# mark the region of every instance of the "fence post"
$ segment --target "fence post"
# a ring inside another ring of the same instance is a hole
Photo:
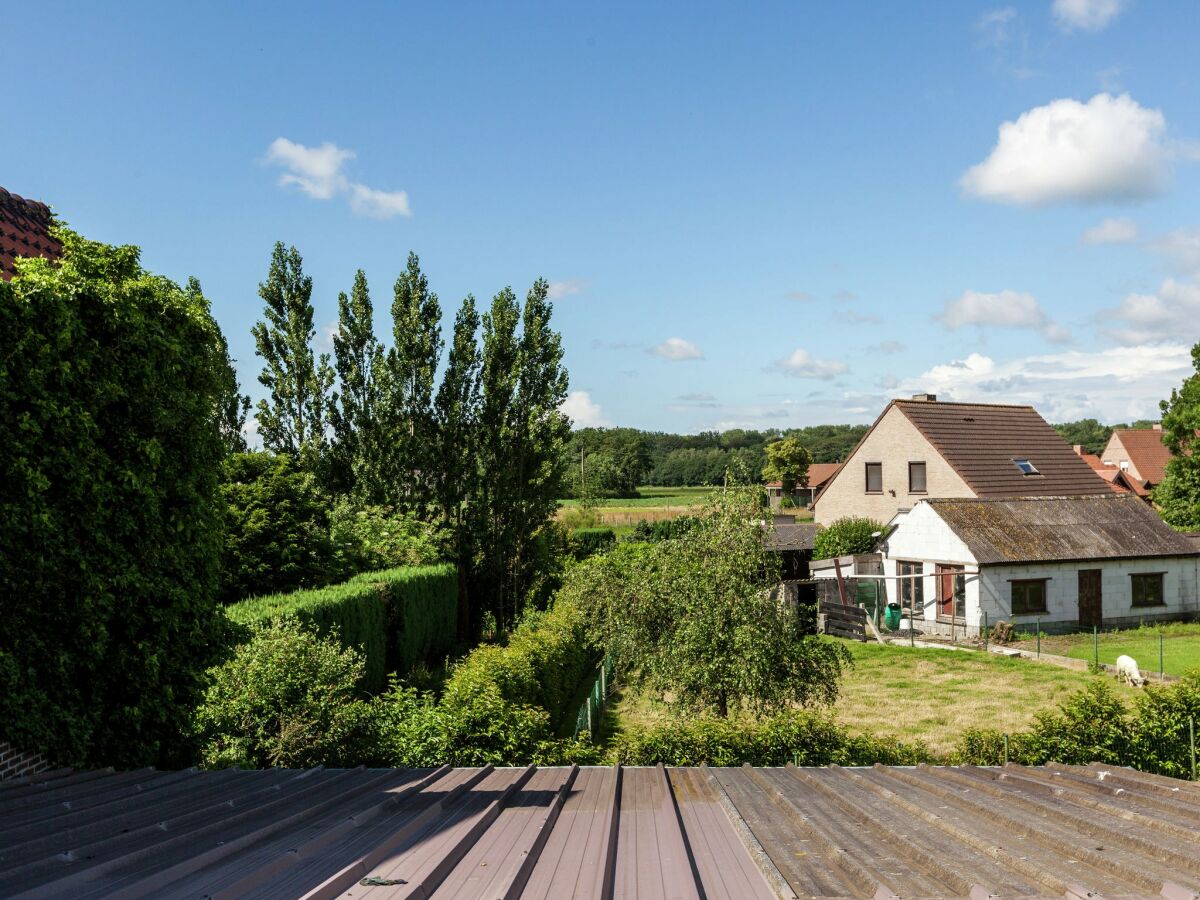
[[[988,649],[988,615],[987,611],[983,611],[983,631],[984,647],[985,653]]]
[[[1009,762],[1009,736],[1006,732],[1003,736],[1004,758],[1004,765],[1007,766]]]
[[[607,695],[606,684],[606,674],[605,661],[602,660],[600,668],[601,697],[605,699]]]
[[[1197,781],[1197,764],[1195,734],[1195,721],[1194,717],[1189,717],[1189,737],[1190,751],[1191,773],[1191,781]]]
[[[1159,651],[1160,673],[1160,682],[1164,680],[1163,644],[1163,635],[1160,629],[1159,640]]]
[[[1095,670],[1099,670],[1098,649],[1098,626],[1093,625],[1093,630],[1094,663]]]
[[[1036,621],[1036,657],[1040,659],[1040,644],[1041,640],[1040,621],[1039,617]]]
[[[589,738],[594,739],[595,731],[594,732],[593,718],[592,699],[589,693],[587,700],[587,714]]]

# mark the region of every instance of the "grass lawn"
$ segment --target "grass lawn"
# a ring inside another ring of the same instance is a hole
[[[935,754],[950,754],[963,731],[970,727],[994,728],[1011,733],[1028,727],[1038,711],[1055,709],[1058,704],[1087,685],[1094,676],[1046,664],[976,652],[884,646],[874,643],[846,642],[856,662],[844,679],[834,715],[851,733],[869,733],[911,741],[923,741]],[[628,727],[648,727],[669,721],[674,712],[662,701],[626,688],[616,691],[605,715],[605,732],[612,735]],[[1133,690],[1109,680],[1119,696],[1129,699]]]
[[[715,488],[708,486],[663,487],[644,486],[637,489],[638,496],[631,498],[611,498],[599,500],[597,504],[599,508],[612,507],[634,508],[678,506],[701,506]],[[573,507],[579,504],[577,499],[563,499],[559,501],[559,507]]]
[[[923,740],[936,753],[950,752],[961,733],[969,727],[995,728],[1008,733],[1028,727],[1037,711],[1054,709],[1063,700],[1084,687],[1094,676],[1042,663],[976,652],[883,646],[876,643],[847,642],[856,664],[844,679],[835,716],[853,732],[871,732],[907,740]],[[1127,698],[1132,689],[1109,682]]]
[[[1104,632],[1098,636],[1100,663],[1114,664],[1118,656],[1123,654],[1133,657],[1144,675],[1157,674],[1159,670],[1159,636],[1161,632],[1163,649],[1163,671],[1169,675],[1182,675],[1191,669],[1200,669],[1200,623],[1169,623],[1162,626],[1146,626],[1141,628]],[[1041,646],[1044,652],[1091,660],[1093,656],[1093,634],[1089,631],[1062,635],[1042,635]],[[1036,639],[1030,638],[1013,644],[1023,649],[1032,650],[1036,647]]]
[[[630,529],[640,521],[658,521],[667,520],[691,513],[702,507],[715,488],[707,486],[669,487],[642,486],[638,490],[638,496],[634,498],[611,498],[598,501],[595,511],[599,525]],[[573,511],[578,505],[577,499],[561,499],[559,503],[557,518],[571,524],[574,517]],[[801,508],[787,511],[801,521],[811,520],[811,512]]]

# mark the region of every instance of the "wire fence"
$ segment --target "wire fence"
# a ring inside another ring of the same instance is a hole
[[[598,674],[586,699],[579,709],[576,720],[574,735],[577,739],[580,734],[586,732],[591,738],[597,734],[601,714],[606,704],[610,690],[615,662],[611,654],[606,653],[599,667]]]

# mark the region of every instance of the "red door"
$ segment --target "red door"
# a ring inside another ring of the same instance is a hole
[[[938,613],[940,618],[950,619],[956,616],[961,617],[965,615],[965,601],[963,579],[962,574],[964,570],[962,566],[949,566],[940,564],[935,567],[937,589]]]

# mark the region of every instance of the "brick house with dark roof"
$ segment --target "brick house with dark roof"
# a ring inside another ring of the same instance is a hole
[[[62,245],[50,235],[52,216],[51,210],[45,204],[18,196],[0,187],[0,279],[10,280],[16,275],[15,260],[19,257],[42,257],[54,260],[61,257]]]
[[[1008,498],[1012,497],[1112,495],[1112,489],[1031,406],[945,402],[938,402],[934,395],[922,394],[911,399],[891,402],[814,500],[814,519],[823,526],[842,517],[863,516],[886,522],[925,498]]]
[[[1167,464],[1172,456],[1163,442],[1163,433],[1160,425],[1145,429],[1115,429],[1101,455],[1104,464],[1118,468],[1130,478],[1138,482],[1144,493],[1162,482]]]

